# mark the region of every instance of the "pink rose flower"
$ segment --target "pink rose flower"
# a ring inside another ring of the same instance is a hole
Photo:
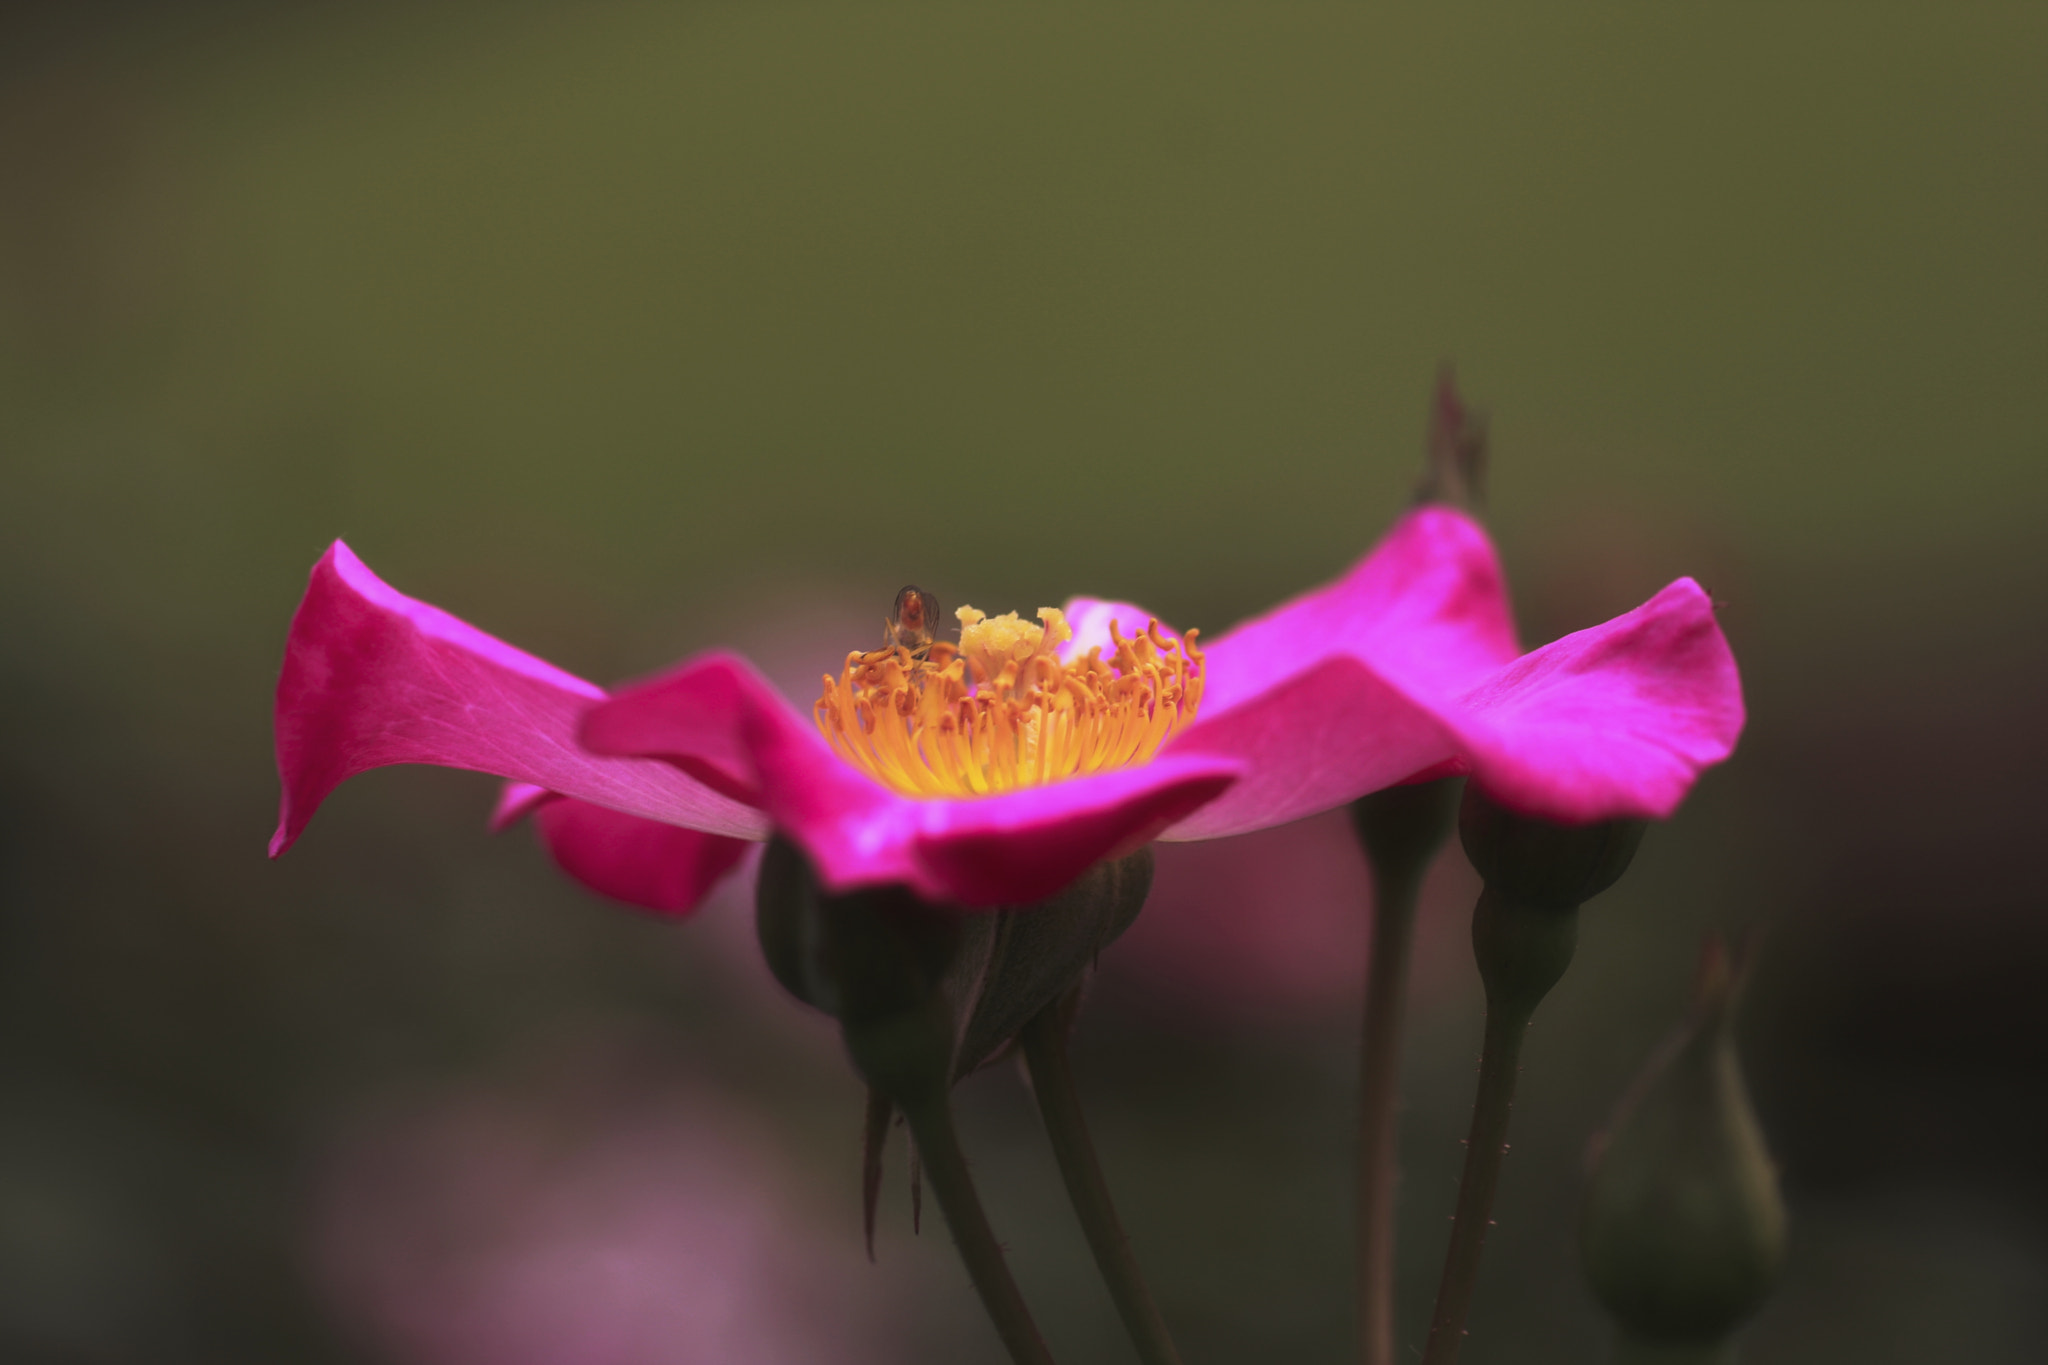
[[[1055,892],[1094,863],[1154,840],[1203,840],[1277,826],[1413,779],[1464,773],[1504,806],[1559,822],[1668,817],[1703,769],[1729,755],[1745,719],[1736,667],[1703,590],[1682,578],[1633,611],[1525,654],[1518,648],[1496,556],[1484,532],[1461,512],[1419,507],[1346,575],[1200,646],[1130,604],[1077,597],[1037,626],[963,611],[964,643],[855,656],[805,717],[741,657],[716,651],[611,694],[388,587],[338,541],[319,562],[292,626],[276,706],[277,754],[285,791],[272,856],[288,848],[335,785],[358,772],[392,763],[434,763],[509,778],[495,824],[534,815],[542,839],[565,870],[604,894],[661,912],[686,913],[737,863],[744,844],[779,830],[800,846],[830,890],[897,881],[931,900],[979,906],[1028,902]]]

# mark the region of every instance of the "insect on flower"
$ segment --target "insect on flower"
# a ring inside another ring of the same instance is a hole
[[[890,618],[884,625],[884,648],[900,648],[909,651],[912,658],[921,661],[926,658],[934,642],[934,627],[939,615],[937,598],[912,584],[899,590]]]

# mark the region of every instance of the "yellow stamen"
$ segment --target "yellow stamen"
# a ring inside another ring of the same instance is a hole
[[[934,642],[922,656],[900,645],[848,656],[840,677],[827,676],[814,713],[821,732],[839,755],[900,793],[923,797],[985,795],[1148,762],[1169,737],[1193,719],[1201,699],[1204,669],[1195,630],[1176,640],[1162,633],[1156,620],[1129,640],[1111,622],[1111,648],[1094,647],[1082,658],[1061,661],[1054,651],[1073,634],[1060,610],[1043,608],[1035,625],[1012,612],[996,618],[963,606],[960,645]]]

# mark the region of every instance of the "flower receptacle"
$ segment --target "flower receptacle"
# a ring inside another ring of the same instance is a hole
[[[855,1065],[869,1083],[897,1102],[949,1083],[962,1006],[959,980],[978,975],[992,937],[984,918],[929,904],[901,885],[864,888],[837,895],[826,893],[802,853],[787,840],[775,839],[765,849],[756,889],[757,931],[770,970],[790,994],[838,1020]]]
[[[1576,908],[1611,887],[1628,869],[1646,831],[1645,821],[1613,820],[1565,826],[1508,810],[1485,795],[1475,784],[1467,787],[1459,815],[1459,833],[1464,850],[1491,892],[1535,907]]]
[[[1490,799],[1475,786],[1468,786],[1459,811],[1460,842],[1486,885],[1473,914],[1472,934],[1475,956],[1486,990],[1490,1017],[1527,1019],[1568,968],[1576,948],[1578,907],[1616,882],[1629,866],[1645,830],[1642,822],[1616,820],[1576,826],[1561,825],[1510,811]]]

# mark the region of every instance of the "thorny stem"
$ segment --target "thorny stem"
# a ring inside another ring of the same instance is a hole
[[[1020,1035],[1034,1094],[1072,1204],[1103,1280],[1144,1365],[1180,1365],[1180,1357],[1129,1246],[1089,1135],[1072,1074],[1067,1048],[1072,995],[1040,1012]]]
[[[943,1087],[903,1105],[924,1169],[954,1237],[956,1247],[987,1312],[1015,1365],[1053,1365],[1053,1360],[1006,1265],[1004,1255],[979,1200],[955,1128],[947,1089]]]

